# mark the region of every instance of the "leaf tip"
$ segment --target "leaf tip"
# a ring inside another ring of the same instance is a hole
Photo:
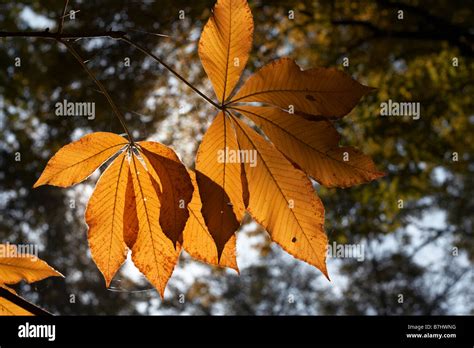
[[[370,86],[362,85],[366,91],[366,94],[373,92],[378,90],[380,88]]]
[[[324,263],[324,265],[322,269],[321,270],[321,271],[329,282],[331,282],[331,280],[328,273],[326,263]]]
[[[159,287],[161,288],[157,289],[162,300],[164,299],[164,297],[165,287]]]
[[[219,246],[218,244],[217,246],[217,263],[220,264],[222,259],[223,250],[224,248]]]
[[[38,178],[38,180],[34,183],[32,187],[35,188],[39,187],[40,186],[44,185],[44,184],[41,179],[41,178],[42,177]]]

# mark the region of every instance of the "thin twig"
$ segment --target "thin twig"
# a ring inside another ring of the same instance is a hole
[[[62,15],[59,20],[58,31],[56,31],[60,34],[61,34],[63,29],[64,21],[66,14],[68,4],[69,0],[65,0],[64,6],[63,8]]]
[[[127,33],[123,31],[116,31],[110,30],[108,31],[80,32],[72,33],[62,33],[46,31],[32,31],[16,32],[0,31],[0,38],[15,37],[22,37],[27,38],[32,37],[52,39],[58,40],[65,39],[91,38],[111,37],[109,38],[118,39],[124,37]]]
[[[51,316],[54,315],[45,310],[40,308],[17,295],[11,292],[4,288],[0,287],[0,298],[4,298],[25,310],[37,316]]]
[[[170,38],[171,36],[163,34],[155,33],[150,32],[141,30],[133,29],[128,29],[135,32],[147,34],[149,35],[163,37]]]
[[[89,68],[87,67],[82,58],[72,46],[67,42],[61,40],[57,40],[66,46],[69,51],[76,59],[81,65],[86,72],[99,88],[108,101],[114,112],[119,120],[121,124],[128,136],[129,140],[132,145],[134,144],[133,138],[127,127],[123,116],[111,97],[103,85],[95,76]]]
[[[132,41],[125,36],[121,36],[120,39],[151,57],[168,70],[174,75],[208,102],[217,108],[222,110],[222,106],[218,104],[208,97],[198,89],[190,83],[183,77],[161,59],[155,55],[147,49],[140,45]]]
[[[144,53],[155,60],[209,103],[218,109],[222,110],[225,107],[215,102],[194,86],[161,59],[144,47],[139,44],[132,41],[126,37],[127,32],[119,31],[104,31],[72,33],[53,32],[45,31],[15,32],[0,31],[0,38],[5,37],[22,37],[26,38],[33,37],[49,39],[53,39],[65,45],[74,56],[100,89],[106,97],[114,112],[117,116],[124,129],[129,137],[131,143],[133,144],[133,139],[125,124],[124,118],[108,93],[105,89],[101,82],[97,80],[95,76],[85,64],[84,61],[71,45],[65,40],[70,39],[95,38],[108,37],[115,39],[120,39]]]

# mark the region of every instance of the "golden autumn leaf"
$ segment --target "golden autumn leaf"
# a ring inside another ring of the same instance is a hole
[[[253,20],[251,12],[246,0],[227,0],[225,1],[218,1],[214,8],[213,14],[205,26],[203,30],[199,44],[199,56],[205,70],[211,81],[218,100],[223,103],[228,97],[238,82],[241,74],[247,62],[252,43],[253,35]]]
[[[325,264],[326,254],[327,238],[324,231],[324,208],[321,202],[317,197],[310,181],[304,173],[293,166],[273,145],[269,143],[243,122],[234,117],[240,149],[254,151],[258,154],[258,165],[252,167],[249,163],[245,163],[245,169],[249,193],[248,211],[254,219],[267,229],[273,240],[279,244],[289,253],[313,265],[319,269],[327,276],[326,263]]]
[[[102,174],[90,199],[85,214],[86,221],[89,227],[88,238],[92,256],[103,275],[107,286],[125,260],[128,250],[132,250],[132,259],[134,263],[163,296],[166,284],[172,273],[178,259],[180,247],[174,244],[181,239],[189,214],[187,207],[193,196],[193,185],[186,169],[172,149],[161,144],[147,141],[132,144],[119,135],[101,132],[88,135],[75,142],[65,146],[51,159],[36,186],[48,183],[63,186],[71,185],[84,179],[107,159],[115,156],[112,162]],[[67,173],[68,168],[76,168]],[[88,149],[83,147],[88,143]]]
[[[124,138],[116,134],[105,132],[97,132],[84,136],[79,140],[67,145],[62,148],[51,158],[42,174],[33,187],[35,188],[39,186],[47,184],[62,187],[67,187],[80,182],[84,180],[88,177],[100,166],[120,149],[128,143]]]
[[[135,199],[131,196],[129,196],[134,193],[127,187],[129,185],[130,169],[128,164],[127,153],[123,151],[104,172],[99,179],[92,195],[89,200],[85,214],[85,218],[89,227],[88,234],[88,239],[92,257],[104,276],[107,286],[109,286],[112,279],[126,258],[127,252],[127,246],[124,239],[124,235],[135,235],[137,231],[131,231],[127,228],[132,224],[125,221],[134,221],[137,217],[127,211],[127,202]]]
[[[62,274],[55,270],[44,261],[37,258],[37,257],[30,255],[23,255],[20,257],[0,257],[0,284],[14,284],[23,280],[29,283],[39,281],[52,276],[58,276],[62,277]],[[8,248],[13,247],[13,245],[0,244],[0,248]]]
[[[163,297],[166,284],[172,273],[176,264],[179,254],[179,248],[176,249],[172,242],[164,233],[159,223],[160,219],[160,207],[161,205],[158,192],[156,191],[152,176],[144,167],[137,156],[132,155],[130,161],[130,166],[132,175],[133,185],[136,197],[138,224],[138,231],[135,242],[132,248],[132,260],[137,267],[157,289]]]
[[[202,214],[211,235],[216,243],[219,255],[222,253],[225,245],[239,227],[245,212],[242,192],[241,169],[240,163],[229,163],[226,158],[229,153],[234,153],[239,150],[236,135],[229,118],[221,111],[215,119],[203,138],[196,157],[196,175],[202,202]]]
[[[159,180],[161,191],[161,201],[160,224],[166,234],[175,244],[181,235],[189,215],[186,205],[190,202],[193,192],[193,186],[187,171],[173,150],[159,143],[153,142],[138,142],[146,163],[156,172],[155,180]]]
[[[339,147],[340,136],[332,123],[326,120],[313,122],[273,107],[257,107],[244,105],[233,109],[246,116],[262,129],[279,151],[310,175],[321,184],[328,187],[347,187],[366,182],[376,179],[384,175],[376,169],[374,164],[370,157],[363,154],[353,147]]]
[[[327,276],[325,260],[326,256],[327,238],[324,231],[324,209],[307,175],[311,175],[322,184],[328,186],[347,187],[376,179],[383,174],[378,171],[370,158],[352,147],[339,147],[339,135],[330,121],[340,118],[350,112],[364,95],[373,89],[359,83],[343,72],[330,68],[318,68],[303,70],[291,59],[283,58],[266,65],[249,78],[237,92],[233,90],[243,70],[242,64],[229,70],[230,57],[235,56],[240,63],[248,61],[248,52],[252,41],[253,23],[246,1],[228,0],[218,0],[211,18],[204,28],[199,43],[199,52],[204,69],[211,81],[217,96],[219,112],[204,136],[196,158],[197,181],[202,202],[202,216],[220,252],[238,228],[242,219],[241,209],[244,205],[252,217],[264,227],[273,239],[292,255],[317,267]],[[270,141],[266,140],[238,118],[236,112],[247,117],[260,127]],[[225,161],[219,161],[219,152],[226,151]],[[248,102],[265,104],[269,106],[241,105]],[[245,31],[242,27],[246,22],[251,30]],[[227,151],[233,155],[227,157]],[[240,21],[240,25],[233,24]]]
[[[331,121],[341,118],[352,110],[362,97],[373,89],[359,83],[343,72],[330,68],[301,69],[292,59],[283,58],[267,64],[248,79],[239,91],[235,90],[249,57],[253,36],[253,18],[246,0],[218,0],[211,17],[203,29],[199,44],[199,56],[217,97],[217,103],[197,91],[220,110],[203,138],[196,156],[195,174],[189,173],[173,150],[157,142],[127,140],[119,135],[103,132],[90,134],[62,148],[52,157],[34,187],[47,184],[64,187],[73,185],[87,178],[93,171],[112,158],[110,165],[102,174],[87,206],[86,221],[89,227],[88,237],[92,255],[108,286],[130,250],[134,263],[163,296],[167,282],[172,274],[182,248],[195,258],[211,264],[238,269],[235,255],[236,235],[246,211],[267,230],[273,240],[290,254],[318,268],[328,277],[326,266],[327,237],[324,231],[324,208],[313,187],[309,175],[325,186],[347,187],[376,179],[381,175],[370,158],[354,148],[339,146],[340,137]],[[268,140],[239,118],[244,115],[262,130]]]
[[[240,102],[261,102],[287,109],[293,108],[295,113],[299,112],[316,116],[341,117],[350,112],[358,102],[362,96],[374,89],[363,85],[362,85],[343,72],[333,68],[318,68],[303,70],[292,60],[288,58],[282,58],[266,65],[248,79],[229,104]]]
[[[224,246],[222,253],[219,260],[216,245],[207,227],[201,212],[202,204],[196,180],[196,174],[190,171],[190,176],[195,187],[192,199],[188,206],[190,215],[183,233],[183,248],[193,257],[197,259],[213,265],[232,268],[238,271],[236,256],[236,237],[234,233]]]

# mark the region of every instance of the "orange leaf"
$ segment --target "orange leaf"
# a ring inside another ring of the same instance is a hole
[[[292,115],[279,109],[270,107],[239,106],[236,110],[248,117],[261,128],[277,148],[292,161],[296,163],[301,169],[313,177],[322,184],[329,187],[347,187],[367,182],[385,175],[377,170],[372,160],[358,150],[352,147],[339,147],[340,136],[331,122],[327,121],[314,122],[306,120],[296,115]]]
[[[199,147],[196,159],[196,175],[203,207],[202,213],[208,229],[216,243],[219,256],[221,254],[226,244],[238,228],[245,212],[241,175],[241,163],[230,160],[230,154],[234,154],[234,158],[237,159],[238,147],[236,136],[230,120],[220,111],[206,133]]]
[[[333,68],[318,68],[303,70],[292,60],[288,58],[282,58],[266,65],[248,79],[243,86],[232,99],[230,103],[243,102],[264,102],[287,110],[293,107],[295,113],[300,112],[316,116],[335,117],[342,117],[351,111],[363,95],[367,94],[372,88],[362,85],[343,72]]]
[[[188,206],[190,215],[183,233],[183,248],[194,258],[213,265],[232,268],[238,271],[235,251],[236,247],[236,237],[234,233],[224,247],[220,260],[218,260],[218,255],[216,245],[206,226],[204,219],[201,212],[202,205],[196,180],[196,174],[190,171],[189,174],[195,187],[192,199]]]
[[[303,172],[295,168],[281,153],[243,122],[234,117],[239,145],[241,150],[254,151],[258,154],[258,160],[255,166],[245,163],[245,171],[248,184],[249,196],[248,210],[252,217],[268,231],[272,239],[293,256],[315,266],[327,276],[326,259],[327,238],[324,229],[324,207],[315,193],[310,181]]]
[[[117,157],[101,176],[91,197],[88,204],[85,215],[86,221],[89,227],[88,238],[92,256],[98,267],[104,276],[108,288],[112,279],[117,271],[125,260],[127,252],[127,247],[124,240],[124,234],[130,235],[137,231],[127,231],[127,227],[132,224],[125,222],[128,220],[135,220],[138,218],[126,210],[127,195],[134,194],[127,189],[129,178],[129,163],[127,157],[127,152],[125,151]]]
[[[131,155],[131,163],[130,165],[136,199],[139,231],[132,249],[132,260],[137,267],[159,291],[162,297],[164,296],[164,290],[176,264],[180,251],[175,249],[170,239],[164,234],[159,223],[160,217],[160,201],[156,190],[152,182],[153,178],[135,155]]]
[[[187,220],[189,216],[187,205],[191,200],[193,193],[193,186],[187,170],[173,150],[159,143],[153,142],[138,142],[149,170],[153,169],[157,175],[153,177],[158,179],[161,187],[160,198],[161,205],[160,218],[160,223],[164,232],[171,240],[175,244],[181,236]]]
[[[85,136],[80,139],[61,148],[49,161],[42,174],[33,187],[36,187],[47,184],[62,187],[67,187],[78,183],[84,180],[88,177],[100,166],[108,159],[114,155],[120,148],[124,147],[127,143],[126,139],[116,134],[105,132],[96,132]]]
[[[232,92],[235,86],[238,82],[241,74],[246,65],[252,44],[253,32],[253,18],[249,7],[246,0],[218,0],[214,8],[213,14],[205,26],[202,33],[199,43],[199,55],[205,70],[211,81],[218,99],[222,104]]]
[[[56,276],[63,277],[63,275],[50,266],[44,261],[32,255],[19,255],[12,257],[8,256],[16,246],[4,244],[0,244],[1,251],[3,250],[2,255],[6,255],[9,257],[0,257],[0,284],[14,284],[24,280],[29,283],[39,281],[52,276]],[[6,252],[8,248],[11,252]]]

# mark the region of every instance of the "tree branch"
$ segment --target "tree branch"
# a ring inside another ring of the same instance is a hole
[[[126,126],[123,116],[109,94],[106,90],[103,85],[95,76],[85,64],[82,58],[70,44],[66,40],[70,39],[87,38],[94,38],[107,37],[115,39],[120,39],[127,43],[131,46],[139,50],[155,60],[209,103],[220,110],[224,107],[218,104],[208,97],[162,60],[146,48],[126,37],[127,32],[119,31],[102,31],[88,32],[66,33],[62,32],[64,18],[68,2],[68,0],[66,0],[63,10],[63,15],[59,23],[57,32],[50,32],[49,29],[42,31],[16,32],[0,31],[0,38],[15,37],[20,37],[27,38],[31,37],[35,38],[53,39],[65,45],[71,53],[77,60],[106,97],[113,110],[133,145],[133,139],[129,131]]]
[[[46,311],[27,301],[26,300],[2,287],[0,287],[0,297],[2,297],[18,306],[27,311],[37,316],[51,316],[54,315]]]
[[[30,38],[28,37],[39,38],[52,39],[59,40],[63,39],[65,40],[69,39],[88,38],[96,38],[107,37],[115,39],[119,39],[125,36],[127,32],[119,31],[115,31],[111,30],[107,31],[82,32],[70,33],[50,32],[48,29],[43,31],[30,31],[18,32],[0,31],[0,38],[17,37]]]
[[[418,30],[414,31],[406,30],[395,30],[387,28],[381,28],[368,21],[352,19],[331,20],[332,25],[355,26],[363,27],[368,30],[376,37],[380,38],[384,37],[393,38],[413,40],[428,40],[439,41],[443,40],[447,41],[451,44],[457,46],[463,54],[470,56],[474,56],[474,43],[472,34],[467,33],[467,34],[454,25],[444,21],[441,21],[439,25],[443,27],[443,30],[439,30],[439,26],[431,30]],[[412,11],[419,15],[424,12],[420,10],[417,11],[410,7]],[[428,17],[423,19],[429,19],[434,21],[433,16],[427,14]],[[388,4],[394,6],[393,2]]]

